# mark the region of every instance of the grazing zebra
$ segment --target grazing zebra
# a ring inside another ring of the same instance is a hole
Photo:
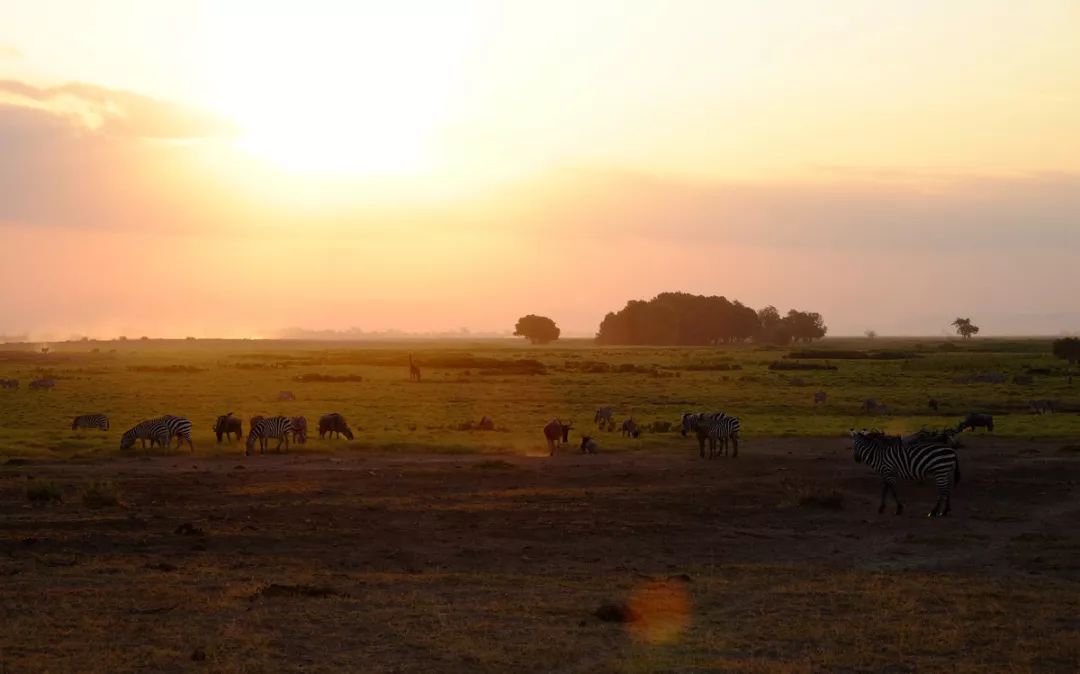
[[[636,423],[632,418],[624,420],[621,427],[621,436],[628,436],[635,439],[639,437],[640,431]]]
[[[90,429],[96,428],[104,431],[109,429],[109,420],[107,416],[102,414],[91,414],[78,416],[74,418],[71,426],[72,430],[83,428]]]
[[[237,441],[243,436],[242,431],[242,422],[240,418],[234,417],[232,411],[224,415],[218,416],[213,428],[219,445],[222,441],[223,437],[230,442],[234,441],[231,434],[235,434]]]
[[[15,379],[0,379],[0,388],[7,389],[19,389],[19,380]]]
[[[590,436],[583,436],[580,447],[581,452],[587,454],[595,454],[598,450],[598,443]]]
[[[570,429],[572,428],[573,422],[563,423],[557,418],[547,423],[543,428],[543,432],[549,448],[549,455],[553,456],[557,447],[561,444],[567,443]]]
[[[332,438],[335,433],[339,438],[343,434],[348,440],[352,440],[354,436],[346,421],[342,415],[338,413],[330,413],[320,417],[319,424],[319,436],[321,440],[329,433]]]
[[[992,415],[983,413],[969,413],[960,423],[958,427],[958,432],[962,432],[969,427],[973,431],[977,428],[982,427],[986,428],[988,432],[993,432],[994,424]]]
[[[30,381],[29,388],[32,389],[43,389],[50,390],[55,387],[55,380],[52,378],[43,378],[41,379]]]
[[[1055,404],[1053,400],[1047,400],[1034,400],[1030,402],[1030,406],[1033,412],[1040,414],[1052,414],[1055,410]]]
[[[937,488],[938,498],[934,508],[928,513],[928,517],[947,516],[950,510],[950,500],[952,487],[961,480],[958,459],[955,450],[935,440],[922,440],[906,444],[899,436],[888,436],[879,431],[857,431],[850,429],[853,442],[854,460],[858,463],[864,462],[883,479],[879,514],[884,512],[887,494],[891,491],[896,504],[896,514],[900,515],[904,509],[894,485],[898,479],[920,481],[931,479]]]
[[[306,444],[308,426],[306,417],[302,416],[298,416],[296,417],[291,417],[290,420],[292,428],[292,433],[293,441],[299,444]]]
[[[417,382],[421,382],[421,372],[419,367],[414,363],[413,359],[412,354],[409,354],[409,377],[410,381]]]
[[[140,422],[123,434],[120,441],[120,450],[126,450],[132,447],[137,439],[141,441],[142,449],[146,449],[146,441],[149,440],[151,448],[156,444],[166,448],[170,443],[170,438],[168,428],[162,419],[152,419]]]
[[[256,441],[260,441],[260,453],[264,453],[267,439],[273,438],[278,440],[276,451],[280,452],[283,443],[288,451],[289,436],[292,432],[291,420],[287,417],[280,416],[265,418],[260,418],[258,422],[251,427],[246,443],[245,455],[250,455],[254,448]]]
[[[181,448],[184,441],[188,444],[191,452],[195,451],[191,438],[192,424],[187,418],[170,415],[165,415],[159,419],[165,424],[168,434],[168,443],[165,447],[170,447],[172,438],[177,438],[177,449]]]
[[[594,421],[598,426],[600,430],[604,430],[607,427],[612,427],[614,423],[614,408],[610,406],[605,406],[597,409],[594,416]]]
[[[279,391],[277,398],[278,401],[295,401],[296,398],[293,392],[289,391]]]
[[[826,404],[828,397],[826,391],[818,391],[813,394],[813,402],[815,406],[822,404]]]

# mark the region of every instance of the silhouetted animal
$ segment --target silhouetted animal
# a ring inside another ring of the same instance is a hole
[[[279,391],[277,398],[280,401],[292,401],[296,400],[295,395],[290,391]]]
[[[1055,402],[1051,400],[1032,400],[1030,404],[1032,411],[1039,414],[1052,414],[1055,410]]]
[[[567,443],[570,429],[572,428],[573,422],[563,423],[557,418],[547,423],[543,428],[543,432],[548,446],[550,455],[554,455],[556,448],[561,444]]]
[[[600,430],[603,430],[610,425],[614,423],[614,408],[609,406],[605,406],[597,409],[594,416],[594,421]]]
[[[994,424],[992,415],[983,413],[969,413],[960,423],[957,431],[962,432],[966,429],[970,429],[973,431],[977,428],[982,427],[987,429],[988,432],[993,432]]]
[[[219,416],[214,425],[213,430],[220,445],[223,438],[231,442],[233,441],[232,435],[235,434],[235,439],[238,440],[243,437],[242,428],[242,422],[239,418],[232,416],[232,412]]]
[[[306,417],[302,416],[291,417],[292,434],[294,442],[301,444],[306,444],[308,426]]]
[[[954,437],[957,433],[956,429],[951,428],[947,428],[940,430],[931,430],[923,428],[913,433],[903,436],[902,440],[905,445],[918,444],[918,443],[934,441],[946,445],[955,449],[958,445],[958,441]]]
[[[102,414],[91,414],[78,416],[74,418],[71,426],[72,430],[84,428],[89,429],[109,430],[109,420],[107,416]]]
[[[638,438],[640,434],[640,431],[636,423],[632,418],[624,420],[621,427],[621,436],[629,436],[633,438]]]
[[[15,379],[0,379],[0,388],[7,389],[19,389],[19,381]]]
[[[411,353],[409,356],[409,375],[410,381],[419,382],[421,381],[421,372],[419,367],[414,363],[413,358]]]
[[[583,436],[580,447],[581,453],[592,454],[598,453],[598,445],[595,440],[588,436]]]
[[[489,416],[483,416],[477,425],[478,430],[488,431],[492,431],[496,428],[493,419]]]
[[[706,458],[705,449],[706,441],[709,447],[708,458],[713,458],[719,455],[718,448],[726,455],[728,441],[733,442],[734,448],[732,456],[737,458],[738,452],[738,436],[741,424],[737,418],[718,411],[717,413],[683,414],[681,432],[684,437],[692,430],[695,434],[699,443],[699,454],[700,458]]]
[[[930,398],[928,401],[928,406],[932,411],[939,412],[939,402],[934,398]]]
[[[880,403],[875,399],[865,399],[862,404],[861,409],[868,414],[884,414],[888,413],[888,407],[885,405]]]
[[[826,391],[818,391],[813,394],[813,401],[815,406],[821,404],[826,404],[828,397]]]
[[[948,515],[950,508],[951,492],[954,485],[961,480],[956,451],[934,440],[917,441],[906,446],[900,436],[887,436],[879,431],[858,431],[850,430],[853,443],[854,459],[857,463],[864,462],[882,478],[883,483],[878,513],[884,513],[887,494],[891,491],[897,507],[896,514],[902,514],[903,507],[894,485],[898,479],[920,481],[931,479],[938,489],[938,500],[928,516]]]
[[[326,434],[332,435],[336,433],[339,438],[342,434],[349,440],[353,439],[354,435],[343,416],[338,413],[332,413],[321,416],[319,422],[319,436],[322,440]]]
[[[280,452],[282,445],[288,450],[289,436],[292,430],[290,418],[282,416],[276,416],[267,418],[262,418],[250,429],[245,448],[245,455],[250,455],[254,448],[256,441],[260,441],[261,453],[265,452],[265,448],[267,439],[278,439],[276,451]]]
[[[41,379],[30,381],[29,387],[30,389],[45,390],[52,390],[55,386],[55,380],[51,378],[43,378]]]

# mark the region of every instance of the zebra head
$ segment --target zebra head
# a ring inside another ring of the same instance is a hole
[[[687,436],[688,432],[696,428],[700,415],[698,414],[688,412],[683,414],[681,420],[681,428],[680,432],[683,437]]]
[[[134,445],[135,439],[135,435],[134,428],[125,432],[122,436],[120,442],[120,449],[125,450],[129,449]]]

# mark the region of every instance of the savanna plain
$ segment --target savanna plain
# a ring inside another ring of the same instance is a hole
[[[1076,672],[1080,667],[1080,382],[1071,383],[1068,364],[1051,356],[1049,339],[829,339],[804,347],[621,348],[572,340],[532,347],[508,340],[382,343],[180,340],[89,342],[0,346],[0,378],[20,379],[20,389],[0,392],[0,672],[558,671],[563,672]],[[880,480],[853,460],[847,428],[877,427],[893,434],[952,426],[972,411],[993,413],[996,427],[960,435],[960,480],[947,518],[926,518],[935,498],[932,486],[900,482],[905,514],[877,514]],[[308,442],[245,457],[243,442],[217,442],[211,429],[218,414],[241,417],[304,414],[312,427]],[[699,459],[696,441],[676,432],[682,412],[718,410],[741,417],[743,428],[738,458]],[[164,448],[119,450],[119,435],[137,421],[164,414],[184,415],[194,423],[194,452]],[[606,404],[644,429],[638,439],[595,427],[593,413]],[[569,443],[550,457],[541,429],[552,417],[574,421]],[[329,411],[343,414],[356,436],[319,439],[316,420]],[[107,413],[110,430],[70,430],[73,416]],[[577,453],[583,433],[597,439],[599,454]],[[1031,400],[1054,400],[1054,414],[1035,414]],[[52,376],[52,390],[29,390],[30,380]],[[408,355],[421,367],[422,381],[409,381]],[[870,414],[862,405],[870,397],[885,407]],[[475,429],[484,415],[493,419],[495,430]]]

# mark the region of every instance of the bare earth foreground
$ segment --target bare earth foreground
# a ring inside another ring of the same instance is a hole
[[[866,467],[854,464],[843,440],[788,438],[747,442],[740,458],[705,462],[690,453],[542,457],[325,455],[119,457],[89,462],[10,462],[0,468],[0,672],[226,671],[876,671],[1077,671],[1080,666],[1080,454],[1061,441],[979,438],[960,450],[963,474],[949,519],[927,520],[934,496],[931,487],[905,484],[906,514],[876,514],[879,483]],[[109,480],[123,501],[120,507],[90,508],[80,497],[88,483]],[[65,497],[60,504],[32,507],[25,492],[30,477],[58,484]],[[593,615],[603,604],[625,604],[636,621],[607,622]]]

